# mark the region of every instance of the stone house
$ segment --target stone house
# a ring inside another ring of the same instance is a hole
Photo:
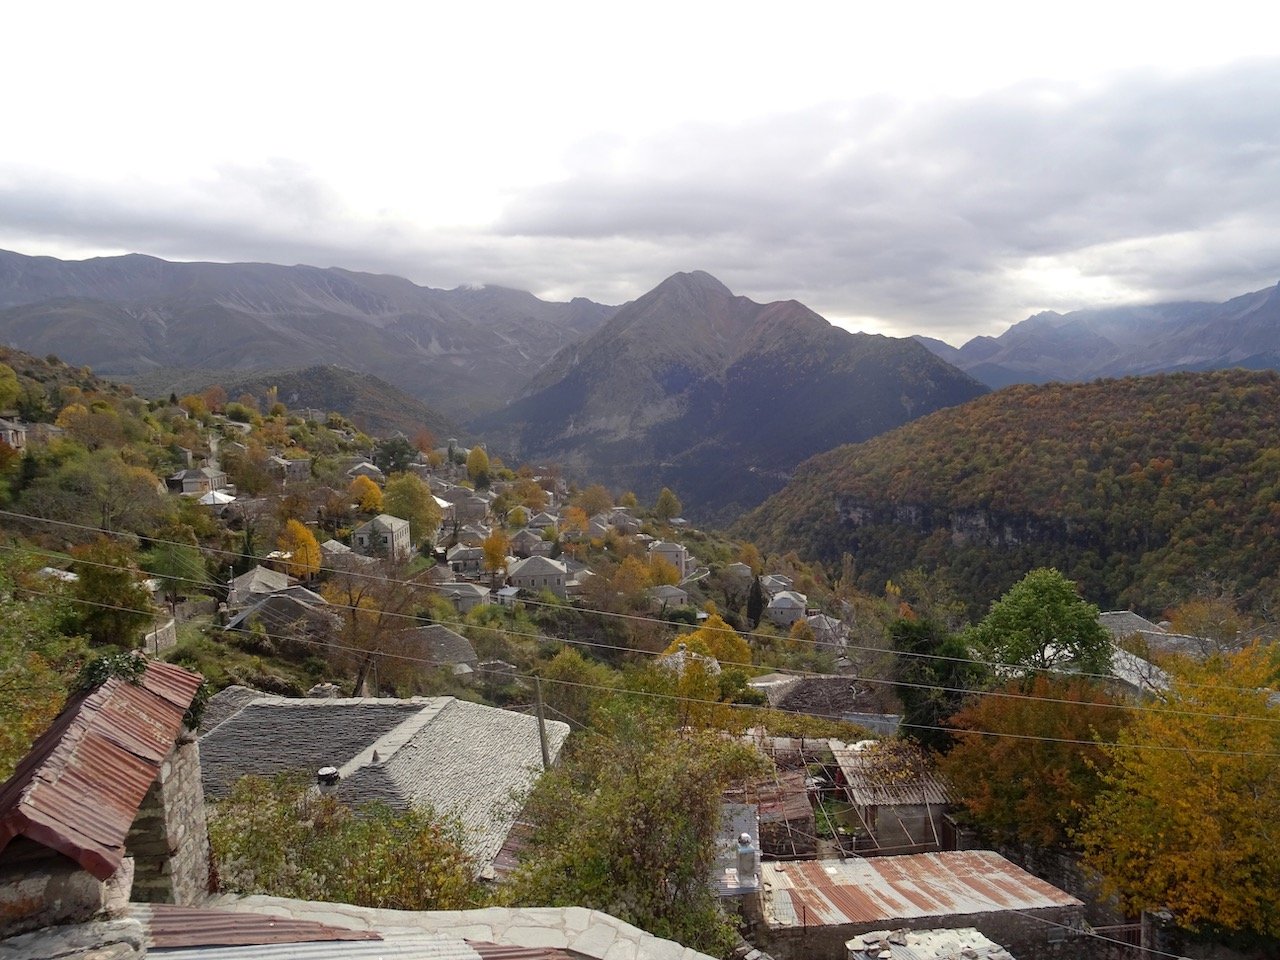
[[[129,899],[192,905],[208,892],[209,855],[198,748],[183,719],[201,684],[201,677],[174,665],[149,660],[137,683],[113,676],[97,688],[74,696],[0,790],[0,932],[10,935],[48,925],[81,922],[101,913],[118,911]]]
[[[656,557],[665,560],[675,568],[682,579],[693,571],[693,560],[691,554],[682,544],[670,541],[655,541],[649,545],[649,553],[651,557]]]
[[[534,556],[511,565],[508,572],[508,582],[519,589],[534,592],[547,590],[563,599],[566,595],[566,586],[568,579],[568,570],[564,563],[541,556]]]
[[[463,666],[468,674],[478,669],[479,660],[473,645],[466,637],[441,624],[431,624],[405,630],[398,634],[398,638],[414,651],[413,655],[428,661],[431,668],[442,668],[450,670]]]
[[[780,628],[787,629],[797,621],[805,617],[807,606],[807,597],[803,594],[788,590],[783,590],[774,595],[766,607],[765,616],[772,623]]]
[[[27,429],[26,425],[14,420],[0,418],[0,440],[9,445],[12,449],[20,451],[26,447],[27,437]]]
[[[386,479],[383,471],[371,462],[362,460],[354,465],[346,471],[346,476],[352,480],[359,476],[364,476],[374,481],[380,485],[384,484]]]
[[[166,479],[166,487],[173,493],[196,496],[222,490],[227,487],[227,475],[219,469],[205,466],[179,471]]]
[[[312,462],[309,458],[303,458],[289,459],[275,454],[268,459],[268,469],[278,478],[285,481],[302,481],[310,478]]]
[[[679,587],[667,584],[662,584],[651,588],[647,591],[651,602],[651,607],[657,611],[661,611],[687,605],[689,601],[688,593]]]
[[[484,563],[484,550],[478,546],[468,546],[464,544],[456,544],[446,552],[446,561],[455,575],[478,575],[482,572]]]
[[[355,552],[368,556],[388,557],[401,560],[406,559],[412,554],[412,545],[409,521],[386,514],[381,514],[354,529],[352,536],[352,545]]]
[[[490,602],[490,589],[475,583],[467,582],[457,582],[440,586],[439,593],[450,601],[460,615],[464,615],[476,607]]]

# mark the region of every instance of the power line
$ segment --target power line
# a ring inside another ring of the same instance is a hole
[[[994,670],[1039,672],[1054,676],[1111,681],[1116,679],[1110,675],[1060,670],[1052,667],[1037,667],[1024,665],[846,644],[846,650],[976,665]],[[1008,698],[1042,699],[1047,702],[1072,703],[1076,701],[1041,698],[1000,691],[975,690],[931,684],[863,678],[864,682],[896,685],[979,696],[1000,696]],[[391,578],[346,567],[326,567],[322,565],[319,570],[359,579],[368,579],[381,583],[447,592],[448,585],[415,580]],[[0,509],[0,515],[54,524],[90,532],[120,536],[133,535],[89,525],[36,517]],[[671,622],[641,615],[576,606],[572,610],[597,616],[670,626]],[[1182,681],[1184,687],[1240,692],[1248,694],[1257,692],[1251,688],[1236,688]],[[252,555],[216,548],[204,548],[208,552],[237,559],[259,560]],[[534,599],[522,599],[521,603],[528,607],[562,609],[561,605]],[[771,640],[775,637],[750,631],[746,632],[733,631],[748,639]],[[1156,712],[1166,708],[1116,705],[1101,705],[1110,708],[1148,710]],[[190,546],[179,541],[148,538],[151,543]],[[212,581],[191,581],[218,588],[223,586]],[[820,641],[799,639],[791,642],[816,645]],[[601,648],[631,650],[614,645],[598,644]],[[825,676],[814,672],[793,671],[799,675]],[[729,663],[726,665],[753,668],[754,664]],[[587,641],[561,641],[591,646]],[[776,672],[788,672],[784,667]],[[1182,711],[1168,710],[1174,714]],[[1211,718],[1216,715],[1202,714]]]
[[[1085,740],[983,730],[966,730],[967,733],[999,738],[1095,747],[1140,750],[1280,760],[1280,753],[1269,753],[1149,744]],[[544,682],[562,686],[592,690],[619,697],[639,697],[749,712],[764,712],[771,709],[759,705],[727,702],[652,691],[637,690],[516,672],[515,677],[528,680],[540,679]],[[432,667],[451,666],[446,662],[389,651],[372,650],[334,642],[299,636],[289,636],[263,631],[262,636],[288,642],[297,642],[316,647],[391,659]],[[69,601],[106,609],[137,613],[136,609],[81,598],[65,597]],[[907,724],[910,728],[955,733],[951,728],[921,724]],[[800,715],[846,723],[851,723],[838,715],[806,713]],[[237,628],[226,632],[254,636],[255,631]],[[42,596],[58,596],[29,589],[27,592]],[[1243,717],[1234,719],[1256,719]]]
[[[940,691],[972,697],[989,697],[1019,701],[1028,701],[1180,716],[1191,716],[1203,719],[1234,721],[1248,719],[1280,724],[1280,717],[1256,717],[1143,705],[1075,700],[1064,698],[1020,693],[1004,690],[982,690],[860,676],[855,682],[873,685]],[[552,637],[506,627],[493,627],[478,623],[459,626],[496,630],[510,636],[620,653],[659,657],[666,655],[663,651],[656,651],[576,638]],[[423,618],[411,613],[338,602],[326,598],[326,605],[331,608],[409,621],[414,624],[421,624]],[[798,679],[847,679],[840,675],[789,668],[776,668],[774,672],[789,674]],[[61,554],[0,544],[0,549],[61,558]],[[102,561],[74,560],[79,563],[119,570],[133,569]],[[720,666],[760,669],[755,663],[719,660]],[[170,577],[205,586],[222,586],[211,580]],[[382,582],[411,586],[432,586],[409,581],[386,580]],[[955,728],[930,728],[915,724],[903,724],[917,729],[946,729],[954,732]],[[1259,691],[1247,688],[1213,688],[1240,690],[1255,694]],[[140,570],[145,575],[153,577],[168,576]]]

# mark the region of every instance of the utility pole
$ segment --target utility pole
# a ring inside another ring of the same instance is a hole
[[[545,722],[540,677],[535,676],[535,707],[544,771],[551,766]]]

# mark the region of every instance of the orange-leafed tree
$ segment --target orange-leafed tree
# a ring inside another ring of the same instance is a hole
[[[1039,676],[1032,680],[1018,680],[973,698],[948,722],[954,729],[955,744],[939,765],[970,816],[988,833],[1002,842],[1048,847],[1065,845],[1102,787],[1101,773],[1109,764],[1109,756],[1098,742],[1114,742],[1129,712],[1098,683],[1086,679]]]

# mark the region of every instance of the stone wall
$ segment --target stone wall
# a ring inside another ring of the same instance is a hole
[[[149,654],[156,655],[176,645],[177,641],[176,624],[175,619],[171,619],[166,623],[161,625],[144,635],[143,650]]]
[[[41,844],[21,836],[11,841],[0,855],[0,939],[47,926],[86,921],[96,916],[118,912],[128,900],[133,864],[127,857],[116,874],[105,882],[99,881],[69,858]]]
[[[126,841],[127,852],[135,859],[133,899],[142,902],[161,902],[189,905],[201,902],[208,895],[210,880],[210,857],[198,746],[191,732],[184,732],[162,765],[158,776],[145,797]]]

